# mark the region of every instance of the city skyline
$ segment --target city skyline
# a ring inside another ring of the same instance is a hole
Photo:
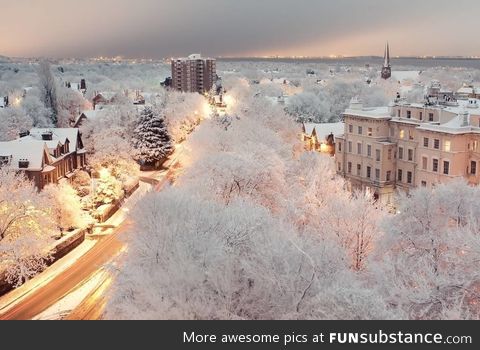
[[[41,2],[28,0],[2,4],[3,19],[0,27],[1,33],[9,33],[0,37],[0,55],[15,57],[76,57],[121,56],[129,58],[162,58],[187,55],[196,52],[215,57],[280,57],[381,56],[385,41],[389,41],[392,47],[392,56],[450,56],[479,57],[480,52],[471,39],[480,4],[472,0],[461,0],[454,3],[446,0],[427,0],[417,3],[366,0],[361,2],[349,0],[339,0],[334,3],[303,0],[297,2],[265,0],[259,4],[251,0],[241,2],[208,0],[200,1],[184,0],[176,1],[174,7],[172,1],[141,0],[134,3],[128,0],[87,0],[67,6],[61,0],[45,0]]]

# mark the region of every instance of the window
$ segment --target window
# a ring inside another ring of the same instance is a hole
[[[403,173],[402,169],[398,169],[398,176],[397,178],[399,182],[402,182],[403,174]]]
[[[367,145],[367,156],[370,157],[372,156],[372,147],[371,145]]]
[[[419,120],[421,120],[422,122],[423,118],[423,112],[419,112]]]
[[[340,141],[338,144],[338,151],[341,152],[342,150],[342,144]]]
[[[470,174],[475,175],[476,175],[476,169],[477,165],[476,161],[471,161],[470,170]]]
[[[358,126],[358,134],[361,135],[363,134],[363,130],[362,126]]]
[[[351,153],[352,153],[352,142],[350,141],[348,141],[348,152]]]
[[[434,139],[434,148],[436,149],[440,149],[440,140],[438,139]]]
[[[411,171],[407,171],[407,182],[408,184],[412,184],[412,173]]]
[[[434,121],[434,114],[433,113],[429,113],[429,121],[432,122]]]
[[[361,176],[361,164],[357,164],[357,176]]]
[[[422,170],[427,170],[428,162],[428,158],[426,157],[422,157]]]
[[[373,134],[373,129],[372,128],[368,128],[367,133],[368,136],[372,136]]]
[[[375,169],[375,179],[378,180],[380,179],[380,169]]]
[[[411,111],[407,110],[407,118],[410,119],[411,117]]]
[[[447,140],[444,143],[444,151],[446,152],[450,152],[451,148],[451,141]]]
[[[341,171],[341,164],[342,163],[338,162],[338,171]]]
[[[392,158],[392,150],[390,147],[387,152],[387,156],[388,160],[391,160]]]
[[[450,162],[448,161],[444,161],[443,164],[443,174],[448,175],[449,173],[449,166]]]
[[[357,143],[357,154],[361,155],[362,153],[362,145],[361,143]]]
[[[438,159],[433,159],[432,162],[432,171],[434,172],[438,172],[438,161],[439,163]]]
[[[376,161],[380,161],[381,159],[381,151],[378,149],[376,149]]]
[[[427,148],[429,147],[429,138],[424,137],[423,140],[423,146]]]
[[[397,117],[400,118],[401,116],[401,111],[399,110],[397,110]]]
[[[367,166],[366,175],[367,178],[371,178],[371,167],[369,166]]]
[[[387,182],[391,180],[391,171],[387,171],[386,174],[386,180]]]
[[[399,159],[403,159],[403,147],[399,147],[398,153],[398,157]]]
[[[422,187],[426,187],[427,186],[427,182],[425,181],[421,181],[421,185]]]
[[[347,169],[349,170],[347,170],[349,174],[352,172],[352,163],[350,162],[347,163]]]
[[[405,131],[403,130],[404,129],[400,130],[400,139],[403,139],[405,135]]]
[[[408,149],[408,161],[413,161],[413,149]]]
[[[349,133],[353,133],[353,125],[351,124],[348,125],[349,129]]]

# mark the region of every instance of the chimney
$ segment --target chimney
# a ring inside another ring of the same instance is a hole
[[[19,159],[19,165],[18,163],[19,168],[25,169],[29,167],[29,163],[28,159]]]
[[[42,135],[42,140],[47,141],[51,141],[52,139],[53,134],[52,131],[44,131],[46,132],[42,132],[41,137]]]
[[[363,103],[361,99],[357,96],[355,96],[351,99],[349,108],[353,110],[362,110],[363,108]]]

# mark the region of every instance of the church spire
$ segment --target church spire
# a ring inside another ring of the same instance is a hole
[[[389,45],[388,41],[387,41],[385,49],[384,60],[384,67],[390,67],[390,58]]]
[[[385,46],[384,59],[384,63],[381,71],[381,75],[383,79],[388,79],[391,77],[391,73],[390,54],[389,45],[388,40]]]

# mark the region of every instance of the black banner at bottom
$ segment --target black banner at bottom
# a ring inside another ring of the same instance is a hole
[[[24,346],[41,346],[43,341],[50,348],[64,349],[68,346],[91,348],[103,347],[108,348],[117,347],[131,349],[162,349],[167,347],[173,349],[338,349],[469,349],[478,348],[478,334],[480,330],[480,322],[476,321],[100,321],[84,322],[80,321],[64,322],[60,321],[46,322],[2,322],[2,346],[16,348]]]

